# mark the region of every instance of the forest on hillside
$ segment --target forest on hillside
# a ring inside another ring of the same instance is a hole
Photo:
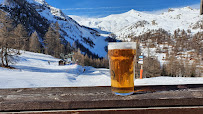
[[[160,30],[152,30],[144,34],[137,37],[131,37],[132,41],[136,41],[140,44],[145,48],[149,49],[148,55],[147,56],[144,60],[144,70],[145,68],[144,76],[147,77],[161,76],[192,77],[196,77],[203,76],[203,32],[199,32],[195,34],[192,34],[190,30],[182,30],[178,29],[174,31],[174,34],[171,34],[166,31],[162,29],[158,29]],[[154,54],[150,54],[150,48],[156,48],[156,53],[159,54],[165,54],[166,56],[164,59],[166,62],[161,65],[157,58],[152,55]]]
[[[60,28],[58,22],[50,24],[44,36],[42,37],[41,38],[35,30],[33,33],[29,33],[26,28],[24,24],[18,23],[16,23],[12,18],[11,20],[10,15],[9,15],[3,11],[0,10],[0,21],[1,25],[0,34],[0,66],[5,67],[10,67],[10,64],[17,62],[17,56],[20,55],[20,50],[31,51],[31,52],[48,54],[53,56],[57,58],[64,59],[64,55],[66,55],[74,53],[73,57],[74,56],[77,63],[84,66],[85,65],[97,67],[108,67],[108,65],[105,65],[103,61],[107,61],[103,58],[98,57],[100,56],[94,54],[91,52],[76,40],[72,45],[67,41],[64,38],[60,33]],[[83,50],[83,55],[82,52],[79,50]],[[89,62],[86,61],[91,61]]]
[[[196,77],[203,76],[203,32],[199,32],[193,35],[190,30],[182,30],[178,29],[174,31],[174,34],[171,34],[166,31],[162,29],[157,30],[151,30],[137,37],[132,36],[130,40],[136,42],[144,47],[149,49],[148,56],[145,56],[144,63],[144,67],[145,71],[144,73],[144,77],[153,77],[162,75],[167,76]],[[3,67],[9,67],[9,65],[15,62],[17,57],[21,52],[18,50],[22,50],[29,51],[39,53],[43,53],[54,56],[54,57],[63,59],[63,56],[72,53],[76,63],[83,66],[92,66],[98,68],[109,68],[108,57],[104,58],[100,58],[99,56],[92,53],[83,46],[79,42],[75,41],[72,45],[64,39],[60,32],[59,33],[60,28],[58,23],[51,23],[48,28],[44,36],[40,38],[36,31],[32,33],[28,33],[26,29],[25,25],[19,23],[15,23],[6,13],[0,10],[0,21],[1,25],[0,32],[0,65]],[[166,53],[165,64],[161,64],[159,60],[150,53],[150,48],[156,48],[156,53]],[[110,34],[105,40],[109,42],[113,42],[117,41],[115,34]],[[140,65],[136,63],[136,76],[139,76]],[[137,50],[137,59],[141,52],[138,45]],[[88,43],[94,45],[87,38],[83,38]],[[164,45],[164,49],[161,48],[161,45]],[[106,52],[108,47],[103,47],[106,48]],[[202,26],[201,24],[196,26]]]

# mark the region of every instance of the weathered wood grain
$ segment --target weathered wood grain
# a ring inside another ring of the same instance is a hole
[[[13,112],[9,112],[8,114],[12,113],[13,114],[202,114],[203,110],[203,107],[156,107],[152,108],[132,108],[110,109],[95,109],[77,110],[60,110],[42,111],[31,111]]]
[[[56,110],[67,110],[90,109],[99,109],[122,108],[137,108],[160,107],[169,107],[192,106],[203,106],[203,84],[198,85],[182,85],[166,86],[168,85],[162,86],[147,86],[135,87],[135,94],[128,96],[117,96],[111,93],[111,88],[109,87],[59,87],[53,88],[55,87],[49,88],[30,88],[8,89],[0,89],[0,112],[15,111],[33,111]]]

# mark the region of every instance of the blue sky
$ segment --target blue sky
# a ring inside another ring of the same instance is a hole
[[[67,15],[76,15],[80,16],[97,17],[102,17],[107,16],[111,14],[118,14],[126,12],[132,9],[140,11],[148,11],[146,12],[153,11],[157,11],[170,8],[174,8],[188,6],[192,6],[196,8],[198,8],[200,3],[200,0],[46,0],[46,2],[54,7],[61,9]]]

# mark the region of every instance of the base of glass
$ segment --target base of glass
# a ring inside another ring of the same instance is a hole
[[[122,96],[132,95],[134,92],[126,93],[121,93],[113,92],[114,94]]]

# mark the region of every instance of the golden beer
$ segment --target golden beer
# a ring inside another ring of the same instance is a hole
[[[110,67],[111,79],[111,85],[113,93],[117,94],[118,95],[129,95],[133,93],[134,91],[134,71],[135,61],[134,63],[136,52],[136,43],[132,42],[119,42],[117,43],[109,43],[108,48],[109,63]]]

